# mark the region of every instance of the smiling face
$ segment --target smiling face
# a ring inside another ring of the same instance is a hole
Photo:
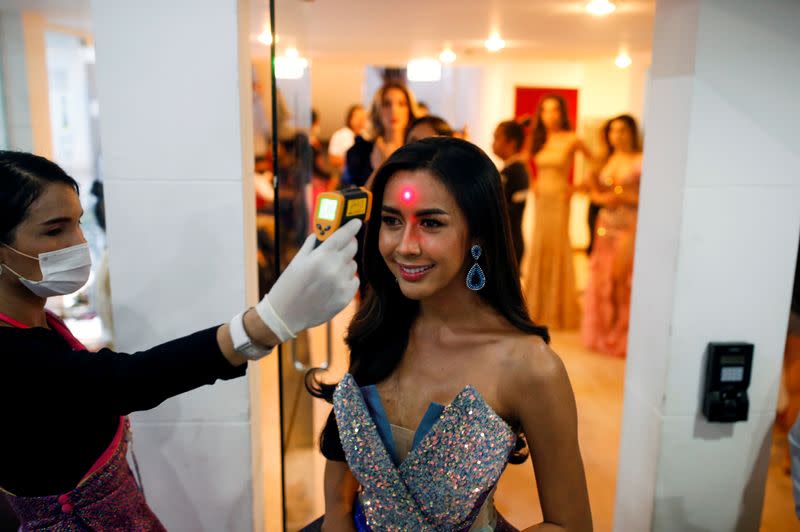
[[[402,170],[394,174],[388,181],[384,192],[379,239],[379,250],[388,268],[396,279],[403,294],[410,299],[422,300],[450,289],[467,289],[464,281],[465,259],[470,244],[467,221],[456,201],[442,182],[427,170],[406,171]]]

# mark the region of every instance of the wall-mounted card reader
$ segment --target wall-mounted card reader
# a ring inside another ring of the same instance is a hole
[[[744,421],[748,419],[749,401],[747,393],[747,389],[750,383],[754,345],[746,343],[717,343],[713,342],[708,344],[707,352],[705,385],[703,397],[703,413],[709,422],[727,422]]]

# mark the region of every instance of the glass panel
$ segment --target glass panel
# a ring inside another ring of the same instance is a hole
[[[302,2],[280,2],[274,4],[277,33],[273,63],[275,98],[272,130],[277,133],[270,143],[275,151],[273,159],[278,179],[275,231],[278,253],[277,263],[282,271],[288,265],[310,232],[314,195],[318,182],[325,179],[324,171],[316,164],[320,146],[312,126],[311,67],[305,56],[308,50],[307,25]],[[322,483],[321,459],[315,447],[316,437],[313,420],[313,402],[304,385],[304,374],[312,365],[312,344],[315,331],[304,331],[294,340],[283,345],[280,351],[280,383],[283,445],[285,529],[298,530],[322,514],[321,500],[317,493]]]
[[[99,348],[113,344],[113,323],[111,311],[111,299],[105,229],[105,208],[99,138],[99,109],[96,97],[94,48],[86,38],[58,31],[46,31],[45,37],[50,125],[53,160],[78,182],[81,194],[81,202],[85,213],[81,221],[84,234],[91,247],[92,259],[92,275],[86,287],[73,294],[48,299],[48,307],[60,314],[80,341],[91,348]]]
[[[4,69],[0,68],[0,149],[9,149],[10,147],[8,140],[6,112],[6,103]]]

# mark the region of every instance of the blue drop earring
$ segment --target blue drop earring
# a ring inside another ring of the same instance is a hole
[[[484,273],[477,261],[482,253],[482,247],[476,244],[472,246],[470,252],[474,260],[476,261],[467,274],[466,284],[469,289],[475,291],[481,290],[486,285],[486,278]]]

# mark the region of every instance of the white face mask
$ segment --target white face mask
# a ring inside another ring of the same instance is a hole
[[[34,281],[26,279],[6,265],[2,265],[2,269],[8,270],[18,277],[21,283],[37,296],[45,298],[52,296],[69,294],[75,292],[84,286],[89,278],[91,267],[91,258],[88,243],[84,243],[59,250],[39,254],[38,258],[23,253],[5,244],[2,245],[18,254],[31,259],[39,261],[42,277],[42,281]]]

